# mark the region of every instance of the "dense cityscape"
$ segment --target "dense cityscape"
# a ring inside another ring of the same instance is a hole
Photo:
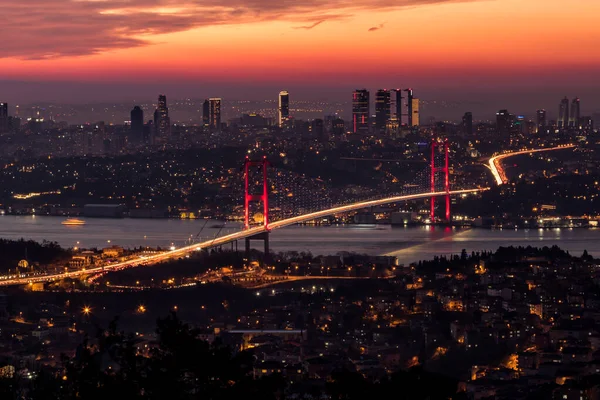
[[[405,399],[410,400],[600,400],[600,110],[597,51],[599,3],[577,0],[568,6],[557,0],[518,1],[386,0],[264,2],[243,0],[7,0],[2,5],[0,77],[0,400],[212,399],[311,400]]]
[[[282,91],[263,116],[242,102],[230,105],[228,113],[242,113],[224,123],[222,98],[187,103],[191,107],[201,106],[201,119],[184,123],[170,119],[167,97],[161,94],[147,123],[148,106],[132,106],[129,120],[121,124],[99,122],[71,125],[49,109],[31,108],[32,117],[24,117],[24,107],[2,105],[2,214],[43,218],[62,217],[67,229],[98,218],[128,220],[198,219],[201,233],[207,221],[240,221],[241,230],[204,241],[191,235],[186,245],[125,247],[108,242],[104,247],[61,246],[55,241],[2,240],[2,325],[5,392],[20,398],[37,398],[52,390],[59,399],[87,392],[86,385],[100,385],[99,397],[123,389],[143,398],[161,398],[161,389],[147,381],[155,362],[184,362],[164,335],[183,335],[223,358],[210,363],[239,362],[230,387],[210,388],[191,382],[190,391],[225,397],[244,389],[264,398],[359,398],[419,379],[435,385],[409,384],[407,398],[563,398],[596,396],[595,261],[589,254],[573,255],[557,247],[503,247],[495,251],[465,251],[402,264],[395,256],[360,254],[346,246],[324,255],[293,251],[270,251],[269,231],[292,224],[425,226],[431,229],[591,229],[600,221],[596,203],[599,167],[593,120],[580,114],[580,99],[560,100],[555,119],[538,109],[533,120],[501,110],[493,117],[477,119],[468,111],[457,121],[421,121],[421,103],[412,90],[377,90],[372,114],[369,90],[353,91],[350,112],[300,120],[291,92]],[[224,378],[196,370],[204,354],[191,365],[177,365],[200,380]],[[245,208],[244,193],[260,193],[266,181],[268,206],[262,196],[251,195]],[[125,372],[132,361],[141,370],[135,379]],[[97,378],[83,378],[80,371],[91,368]],[[264,158],[269,164],[251,163],[244,168],[243,161]],[[441,191],[437,208],[429,192]],[[249,246],[249,240],[264,241],[264,248]],[[445,198],[464,188],[466,194]],[[116,349],[128,347],[128,357]],[[157,332],[152,321],[161,318]],[[97,337],[96,328],[108,329]],[[228,369],[213,374],[232,374]]]

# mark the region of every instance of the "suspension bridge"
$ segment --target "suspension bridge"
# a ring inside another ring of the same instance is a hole
[[[274,170],[276,179],[270,179],[269,170],[272,166],[267,159],[253,160],[246,158],[243,169],[244,187],[244,224],[242,230],[216,237],[210,240],[185,246],[161,253],[120,262],[85,269],[0,280],[0,285],[20,285],[93,275],[102,273],[155,264],[182,257],[191,253],[221,246],[244,239],[247,251],[252,240],[264,241],[265,253],[269,252],[268,242],[270,233],[274,230],[301,223],[318,220],[333,215],[337,215],[383,205],[430,198],[430,221],[450,221],[450,197],[472,194],[488,188],[450,189],[449,142],[433,140],[430,145],[431,151],[430,166],[414,174],[412,180],[393,187],[394,191],[376,195],[369,193],[362,200],[358,194],[337,201],[326,193],[318,181],[311,184],[288,171]],[[444,218],[436,218],[435,198],[445,199]],[[253,224],[252,205],[259,204],[262,215],[258,224]],[[273,203],[275,207],[269,207]]]

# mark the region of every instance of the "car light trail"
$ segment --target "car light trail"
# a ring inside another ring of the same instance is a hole
[[[398,196],[375,200],[360,202],[302,215],[278,221],[272,222],[267,230],[262,226],[251,228],[226,235],[207,241],[164,252],[159,254],[146,256],[146,258],[130,260],[98,267],[75,271],[69,271],[61,273],[0,280],[0,286],[20,285],[38,282],[44,282],[89,275],[100,274],[111,271],[117,271],[129,268],[155,264],[175,258],[184,256],[197,250],[211,248],[256,235],[268,231],[316,219],[335,214],[348,212],[385,204],[428,198],[434,196],[445,196],[446,192],[429,192],[417,194]],[[450,195],[464,195],[486,190],[490,188],[476,188],[451,191]]]
[[[502,166],[502,160],[514,156],[533,153],[567,149],[575,147],[572,143],[567,145],[561,145],[556,147],[548,148],[534,149],[517,151],[498,155],[493,157],[489,159],[488,163],[497,185],[501,185],[509,182],[508,181],[504,168]]]

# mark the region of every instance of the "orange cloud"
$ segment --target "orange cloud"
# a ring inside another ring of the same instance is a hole
[[[2,23],[0,27],[0,37],[12,39],[0,41],[0,58],[44,59],[95,54],[114,49],[132,48],[149,45],[151,36],[186,31],[194,28],[218,25],[244,24],[271,21],[300,21],[312,23],[298,28],[311,30],[326,20],[346,18],[365,10],[392,10],[431,4],[455,3],[469,0],[334,0],[324,3],[320,0],[275,1],[269,0],[2,0]]]

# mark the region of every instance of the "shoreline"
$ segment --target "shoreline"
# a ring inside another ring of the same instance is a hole
[[[522,230],[541,229],[545,230],[560,229],[588,229],[592,230],[599,229],[600,226],[584,225],[567,225],[565,224],[546,226],[533,225],[528,227],[521,225],[501,226],[503,225],[487,225],[483,226],[472,223],[454,223],[450,224],[444,223],[422,223],[416,222],[404,224],[393,224],[387,221],[369,224],[359,223],[310,223],[308,222],[295,224],[294,226],[313,227],[342,226],[355,226],[359,227],[380,226],[389,226],[394,229],[416,227],[466,228],[492,230]],[[230,219],[206,218],[150,217],[133,217],[125,216],[121,218],[117,217],[91,217],[79,216],[78,218],[84,221],[88,220],[95,221],[121,221],[125,220],[146,221],[182,221],[189,222],[196,221],[200,222],[229,223],[242,225],[242,221]],[[42,214],[0,214],[0,222],[3,217],[26,218],[42,218],[66,220],[70,216],[61,216]],[[64,226],[73,227],[85,227],[83,223],[82,225]],[[569,218],[569,216],[558,216],[557,219]],[[220,228],[220,226],[209,226],[209,228]],[[573,218],[572,219],[581,220],[584,218]]]

